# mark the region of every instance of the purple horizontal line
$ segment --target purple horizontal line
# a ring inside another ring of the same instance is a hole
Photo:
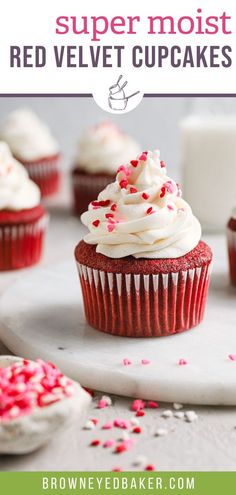
[[[151,93],[146,93],[143,95],[145,98],[156,97],[172,97],[170,98],[179,97],[222,97],[227,98],[232,97],[236,97],[236,93],[214,93],[216,94],[208,93]],[[34,93],[28,94],[30,93],[0,93],[0,97],[58,97],[72,97],[91,98],[93,95],[89,93]]]

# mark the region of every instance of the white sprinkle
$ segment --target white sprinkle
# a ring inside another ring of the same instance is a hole
[[[89,420],[85,423],[84,428],[84,429],[89,430],[91,430],[95,428],[95,425],[93,421]]]
[[[21,382],[17,384],[16,387],[17,391],[20,393],[25,392],[26,388],[27,388],[25,383]],[[1,390],[0,392],[1,394]]]
[[[127,431],[123,431],[122,434],[122,439],[125,440],[129,440],[130,438],[130,436],[128,432]]]
[[[155,435],[158,436],[163,436],[167,435],[168,431],[168,430],[162,428],[158,428],[160,429],[157,429]]]
[[[179,410],[183,408],[183,405],[179,403],[175,403],[174,402],[173,407],[175,410]]]
[[[101,400],[106,402],[108,406],[111,406],[112,405],[112,401],[110,397],[108,396],[103,395]]]
[[[194,412],[196,411],[186,411],[185,415],[186,421],[191,422],[193,422],[197,420],[198,419],[198,415]]]
[[[160,415],[164,418],[169,418],[173,417],[173,412],[170,410],[166,410]]]
[[[17,406],[13,406],[9,411],[9,415],[13,418],[19,415],[20,411],[20,408]]]
[[[178,411],[174,413],[174,417],[178,419],[184,419],[185,415],[186,414],[182,411]]]
[[[138,455],[134,462],[135,467],[136,466],[138,466],[142,467],[146,465],[148,461],[147,462],[147,457],[146,457],[142,455]]]
[[[139,426],[140,424],[140,422],[138,418],[134,417],[133,416],[130,420],[130,421],[133,426]]]

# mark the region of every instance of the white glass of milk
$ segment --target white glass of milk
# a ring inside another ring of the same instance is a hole
[[[194,213],[198,218],[206,231],[219,231],[224,229],[231,213],[232,207],[236,205],[236,99],[230,98],[196,98],[193,102],[191,113],[181,121],[181,151],[182,173],[182,184],[184,197],[190,204]]]

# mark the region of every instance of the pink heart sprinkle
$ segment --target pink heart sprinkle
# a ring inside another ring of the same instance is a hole
[[[105,441],[103,445],[104,448],[108,448],[114,446],[115,444],[115,440],[113,439],[109,439]]]
[[[150,408],[155,409],[159,408],[159,404],[157,402],[153,401],[148,401],[147,406]]]
[[[147,155],[143,153],[143,154],[140,155],[139,158],[140,161],[146,161],[147,159]]]
[[[123,420],[119,418],[116,418],[113,423],[114,426],[122,429],[128,429],[130,426],[130,422],[127,420]]]
[[[123,365],[128,366],[126,365],[131,365],[132,363],[132,361],[127,358],[124,358],[123,361]]]
[[[187,360],[183,359],[180,359],[178,364],[181,365],[187,365],[188,364]]]
[[[102,400],[99,400],[97,407],[100,409],[102,409],[108,406],[107,402],[105,400],[101,399]]]
[[[236,361],[236,354],[229,354],[228,357],[231,361]]]
[[[145,402],[140,399],[135,399],[131,405],[131,410],[136,411],[140,411],[140,410],[145,408],[146,405]]]
[[[142,365],[147,365],[151,363],[151,361],[147,359],[142,359],[141,362]]]
[[[114,425],[110,422],[105,423],[102,427],[102,429],[111,429],[113,426]]]

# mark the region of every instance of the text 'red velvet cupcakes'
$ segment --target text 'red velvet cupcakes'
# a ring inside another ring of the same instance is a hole
[[[87,209],[90,202],[98,196],[99,192],[115,179],[116,171],[119,164],[127,162],[140,151],[138,144],[129,136],[121,131],[113,124],[109,122],[104,122],[92,128],[85,132],[80,141],[74,167],[72,171],[72,181],[74,201],[74,212],[79,215]]]
[[[92,201],[87,212],[82,215],[81,220],[91,231],[76,247],[75,253],[82,289],[86,317],[89,324],[101,331],[116,335],[131,337],[158,337],[182,332],[199,324],[203,318],[210,279],[210,266],[212,259],[211,249],[201,240],[201,226],[194,216],[189,205],[182,199],[179,185],[167,176],[165,164],[160,160],[159,151],[142,153],[138,158],[119,168],[115,181],[99,194],[98,200]]]
[[[232,210],[232,214],[227,226],[227,240],[228,246],[229,266],[229,270],[231,283],[235,286],[236,286],[236,209]]]
[[[37,263],[41,257],[43,246],[44,236],[47,223],[47,215],[44,209],[40,204],[40,191],[37,185],[29,179],[27,172],[23,166],[13,158],[6,143],[0,141],[0,271],[11,270],[23,268]]]
[[[15,158],[23,164],[32,180],[37,184],[43,197],[52,195],[58,192],[61,178],[60,165],[61,157],[58,144],[52,135],[49,128],[29,109],[19,109],[9,114],[1,133],[1,137],[9,146]]]

